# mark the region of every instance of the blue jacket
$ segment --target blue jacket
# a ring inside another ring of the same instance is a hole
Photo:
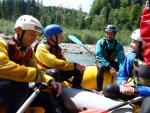
[[[123,81],[126,81],[127,82],[129,77],[131,77],[132,73],[132,67],[133,63],[132,65],[134,58],[135,60],[136,54],[134,53],[130,53],[126,58],[122,66],[118,72],[116,78],[116,82],[119,87],[121,85]],[[138,85],[138,83],[136,87],[138,90],[139,96],[150,96],[150,87],[142,85]]]
[[[96,47],[96,59],[105,66],[108,66],[110,64],[104,57],[104,39],[101,39],[97,42]],[[118,40],[116,46],[116,48],[115,46],[116,54],[116,58],[119,64],[119,69],[121,67],[124,61],[125,57],[123,46]],[[115,40],[114,40],[111,42],[110,43],[107,39],[106,41],[106,48],[111,49],[113,49],[114,47]]]

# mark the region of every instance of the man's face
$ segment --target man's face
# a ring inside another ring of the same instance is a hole
[[[32,30],[26,30],[26,31],[23,38],[22,42],[25,47],[30,47],[36,39],[37,37],[40,33],[36,31]]]
[[[115,36],[115,32],[106,32],[106,38],[110,41],[112,41],[113,40]]]
[[[131,48],[133,49],[130,51],[138,54],[139,52],[139,48],[140,42],[133,39],[132,40],[130,44]]]

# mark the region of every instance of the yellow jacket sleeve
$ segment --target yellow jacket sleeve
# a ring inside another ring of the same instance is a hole
[[[30,82],[34,81],[34,80],[36,77],[37,69],[38,69],[37,67],[36,60],[34,56],[34,53],[33,55],[29,62],[29,65],[27,66],[22,65],[22,66],[10,60],[8,54],[8,48],[9,50],[8,46],[9,46],[7,41],[3,40],[5,39],[0,38],[0,78],[4,79],[8,79],[20,82]],[[41,74],[42,80],[44,82],[48,82],[51,78],[52,80],[54,79],[47,75],[46,75],[38,70]],[[25,55],[25,53],[22,53],[21,50],[19,54]]]
[[[40,73],[42,81],[43,82],[47,83],[51,80],[55,81],[54,80],[54,78],[48,75],[46,75],[46,73],[40,70],[40,69],[37,64],[37,59],[35,57],[35,54],[33,54],[34,57],[31,58],[29,64],[30,67],[34,67],[38,73]]]
[[[48,48],[47,45],[46,45],[42,43],[40,43],[37,48],[35,55],[39,62],[40,62],[46,66],[50,68],[55,68],[59,70],[65,71],[68,70],[73,70],[74,68],[74,62],[70,62],[65,58],[63,54],[62,53],[62,57],[63,58],[59,59],[54,55],[50,53]],[[47,69],[43,67],[44,66],[39,65],[39,67],[43,70]]]

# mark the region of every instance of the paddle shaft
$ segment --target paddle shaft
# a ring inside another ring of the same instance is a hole
[[[40,83],[40,85],[37,89],[36,88],[32,94],[25,102],[19,109],[16,113],[24,113],[27,108],[35,98],[40,92],[40,90],[42,90],[46,88],[47,88],[47,84],[43,83]]]
[[[67,36],[70,38],[68,39],[70,39],[77,44],[83,47],[84,48],[93,55],[95,56],[95,54],[85,47],[80,40],[76,37],[72,35]]]
[[[21,107],[17,112],[17,113],[21,113],[25,112],[25,111],[27,108],[35,98],[40,92],[39,88],[38,90],[37,88],[32,94]]]
[[[99,113],[108,113],[108,112],[116,109],[126,105],[129,104],[131,104],[138,101],[143,99],[143,97],[137,97],[131,100],[129,100],[120,104],[117,105],[109,108],[105,110],[100,111]]]
[[[92,52],[84,46],[82,44],[82,48],[83,47],[90,53],[94,56],[95,56],[93,52]]]

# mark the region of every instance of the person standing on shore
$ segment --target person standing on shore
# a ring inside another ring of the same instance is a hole
[[[52,75],[57,81],[62,81],[60,82],[67,80],[72,77],[73,77],[72,87],[75,88],[83,88],[79,85],[81,85],[82,80],[85,69],[85,66],[82,65],[77,63],[68,61],[63,54],[61,50],[61,49],[58,44],[60,44],[63,39],[63,34],[62,36],[63,31],[61,27],[62,26],[60,26],[56,24],[50,24],[52,25],[48,25],[44,30],[44,34],[46,38],[46,40],[41,42],[43,42],[44,43],[39,43],[36,48],[36,55],[35,53],[37,60],[38,58],[38,66],[39,66],[41,70],[43,70],[48,74]],[[47,70],[48,69],[50,70]]]
[[[105,70],[109,70],[112,76],[116,76],[116,73],[122,65],[125,58],[125,56],[123,46],[119,41],[115,39],[115,36],[117,31],[114,25],[107,25],[106,29],[105,27],[106,38],[105,38],[98,40],[97,44],[96,45],[96,58],[97,74],[96,80],[97,86],[96,91],[102,91],[103,85],[104,74]],[[116,58],[118,62],[115,61]]]

